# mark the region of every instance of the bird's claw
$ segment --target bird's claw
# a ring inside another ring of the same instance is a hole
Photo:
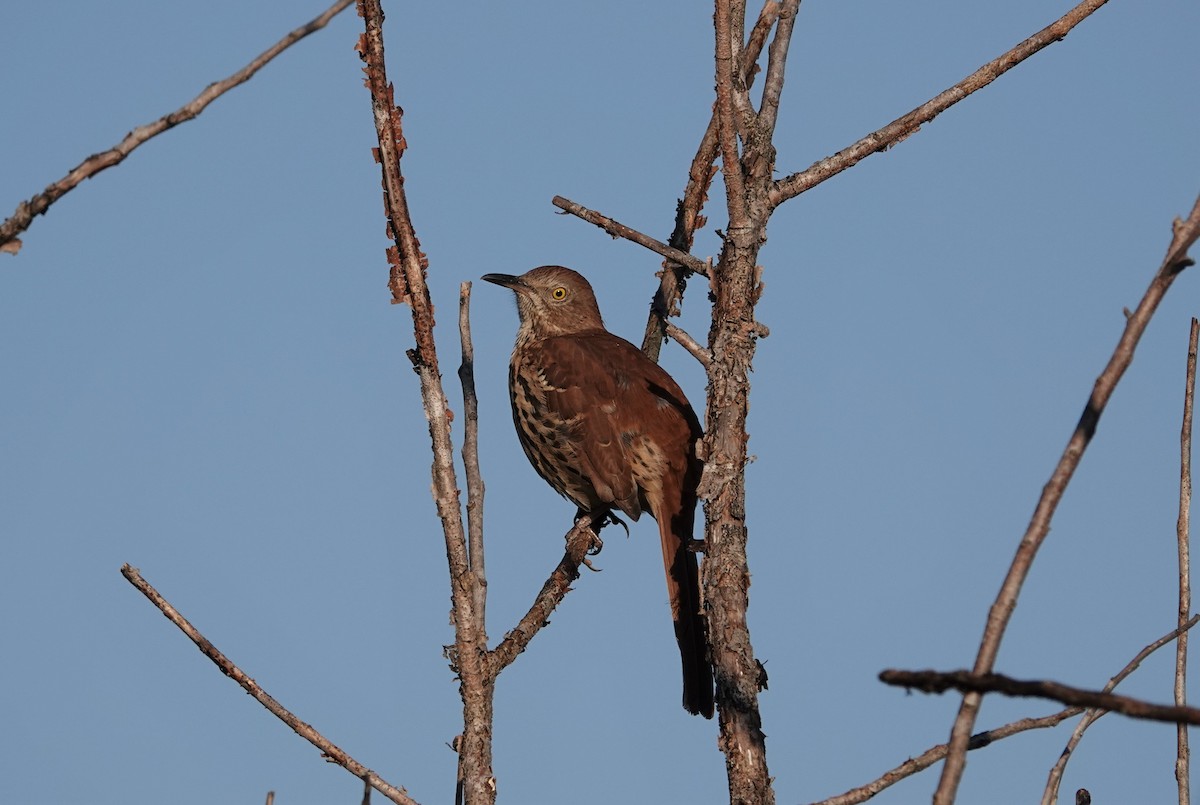
[[[620,526],[624,529],[627,539],[630,535],[628,524],[611,511],[608,511],[601,524],[615,524]]]

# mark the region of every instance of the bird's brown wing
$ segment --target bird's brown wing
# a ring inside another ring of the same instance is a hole
[[[543,340],[541,371],[548,387],[546,403],[562,421],[576,419],[581,444],[578,466],[591,481],[603,503],[614,506],[635,518],[643,507],[649,508],[658,525],[674,625],[683,663],[684,705],[690,712],[710,717],[713,713],[713,677],[707,654],[706,620],[701,611],[697,556],[689,549],[701,464],[695,456],[694,444],[701,434],[699,422],[678,385],[660,366],[627,341],[604,331]]]
[[[616,336],[605,333],[607,338],[595,339],[576,336],[545,339],[540,345],[540,368],[545,390],[545,406],[559,422],[570,423],[572,441],[575,445],[575,465],[595,490],[598,504],[619,509],[635,520],[641,515],[642,506],[618,412],[629,405],[630,379],[612,355],[623,346],[633,347]]]

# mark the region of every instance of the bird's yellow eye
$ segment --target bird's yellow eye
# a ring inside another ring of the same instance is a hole
[[[551,292],[551,295],[554,300],[560,301],[566,298],[568,294],[566,287],[559,286],[554,288]]]

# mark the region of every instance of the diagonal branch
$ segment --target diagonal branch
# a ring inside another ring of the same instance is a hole
[[[1020,680],[994,673],[975,673],[965,670],[946,672],[928,671],[909,671],[889,669],[880,673],[879,679],[887,684],[928,693],[942,693],[948,690],[979,693],[994,692],[1013,697],[1028,697],[1049,699],[1072,706],[1096,708],[1140,719],[1200,726],[1200,708],[1171,705],[1161,705],[1122,695],[1078,688],[1051,681],[1039,680]]]
[[[1200,200],[1199,196],[1186,221],[1176,220],[1173,225],[1173,236],[1164,259],[1135,311],[1129,314],[1125,329],[1106,367],[1098,378],[1072,435],[1040,498],[999,592],[990,610],[973,670],[975,674],[986,674],[993,670],[1000,643],[1016,605],[1021,588],[1038,550],[1048,534],[1054,513],[1095,432],[1099,420],[1117,384],[1132,361],[1135,349],[1159,304],[1180,272],[1193,263],[1186,253],[1200,235]],[[952,803],[965,766],[966,747],[977,716],[981,698],[980,691],[971,691],[964,697],[951,732],[950,751],[934,799],[935,805],[948,805]]]
[[[806,169],[775,182],[770,197],[771,205],[775,207],[849,168],[868,156],[887,149],[914,133],[922,126],[953,105],[986,86],[1003,74],[1044,48],[1062,39],[1080,22],[1105,4],[1108,0],[1084,0],[1061,18],[982,67],[961,81],[910,112],[835,154],[819,161]]]
[[[417,805],[404,789],[393,786],[357,761],[311,726],[297,717],[272,697],[256,682],[231,661],[208,640],[152,586],[143,578],[137,569],[126,564],[121,567],[121,574],[149,600],[199,648],[224,674],[237,683],[257,701],[299,735],[318,749],[326,759],[341,766],[398,805]]]
[[[877,779],[839,795],[821,801],[814,805],[858,805],[870,799],[885,789],[928,768],[945,757],[948,749],[948,744],[939,744],[893,768]],[[985,747],[995,742],[1029,730],[1053,727],[1065,720],[1085,712],[1084,707],[1069,707],[1056,713],[1040,717],[1023,719],[972,735],[967,749],[973,750]],[[1191,618],[1185,623],[1141,649],[1125,667],[1110,679],[1102,689],[1106,692],[1111,691],[1138,668],[1150,654],[1184,634],[1200,621],[1200,614]],[[1088,711],[1097,713],[1102,716],[1103,711]]]
[[[533,604],[514,629],[508,633],[496,648],[489,653],[490,665],[490,675],[493,680],[524,651],[535,635],[548,623],[550,615],[571,589],[571,583],[580,577],[579,566],[585,563],[588,555],[598,544],[597,532],[601,526],[604,515],[601,520],[591,521],[587,518],[580,519],[566,536],[566,549],[562,558],[537,595]]]
[[[128,133],[121,142],[106,151],[91,155],[61,179],[50,185],[41,193],[19,204],[14,214],[0,225],[0,252],[16,253],[20,247],[18,235],[29,227],[36,216],[44,214],[52,204],[83,181],[110,167],[117,165],[137,148],[153,137],[198,116],[209,104],[228,91],[250,79],[256,72],[289,47],[314,32],[324,28],[333,17],[350,5],[352,0],[338,0],[323,13],[306,24],[292,31],[236,73],[210,85],[189,103],[151,123],[139,127]]]
[[[692,255],[670,246],[599,213],[560,196],[556,196],[551,200],[555,206],[565,211],[599,227],[612,236],[629,240],[657,253],[670,260],[680,264],[689,270],[702,275],[708,275],[708,264]]]

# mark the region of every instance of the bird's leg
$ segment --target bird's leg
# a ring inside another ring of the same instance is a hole
[[[693,553],[706,553],[706,539],[693,539],[695,538],[689,540],[686,546],[686,550]]]

